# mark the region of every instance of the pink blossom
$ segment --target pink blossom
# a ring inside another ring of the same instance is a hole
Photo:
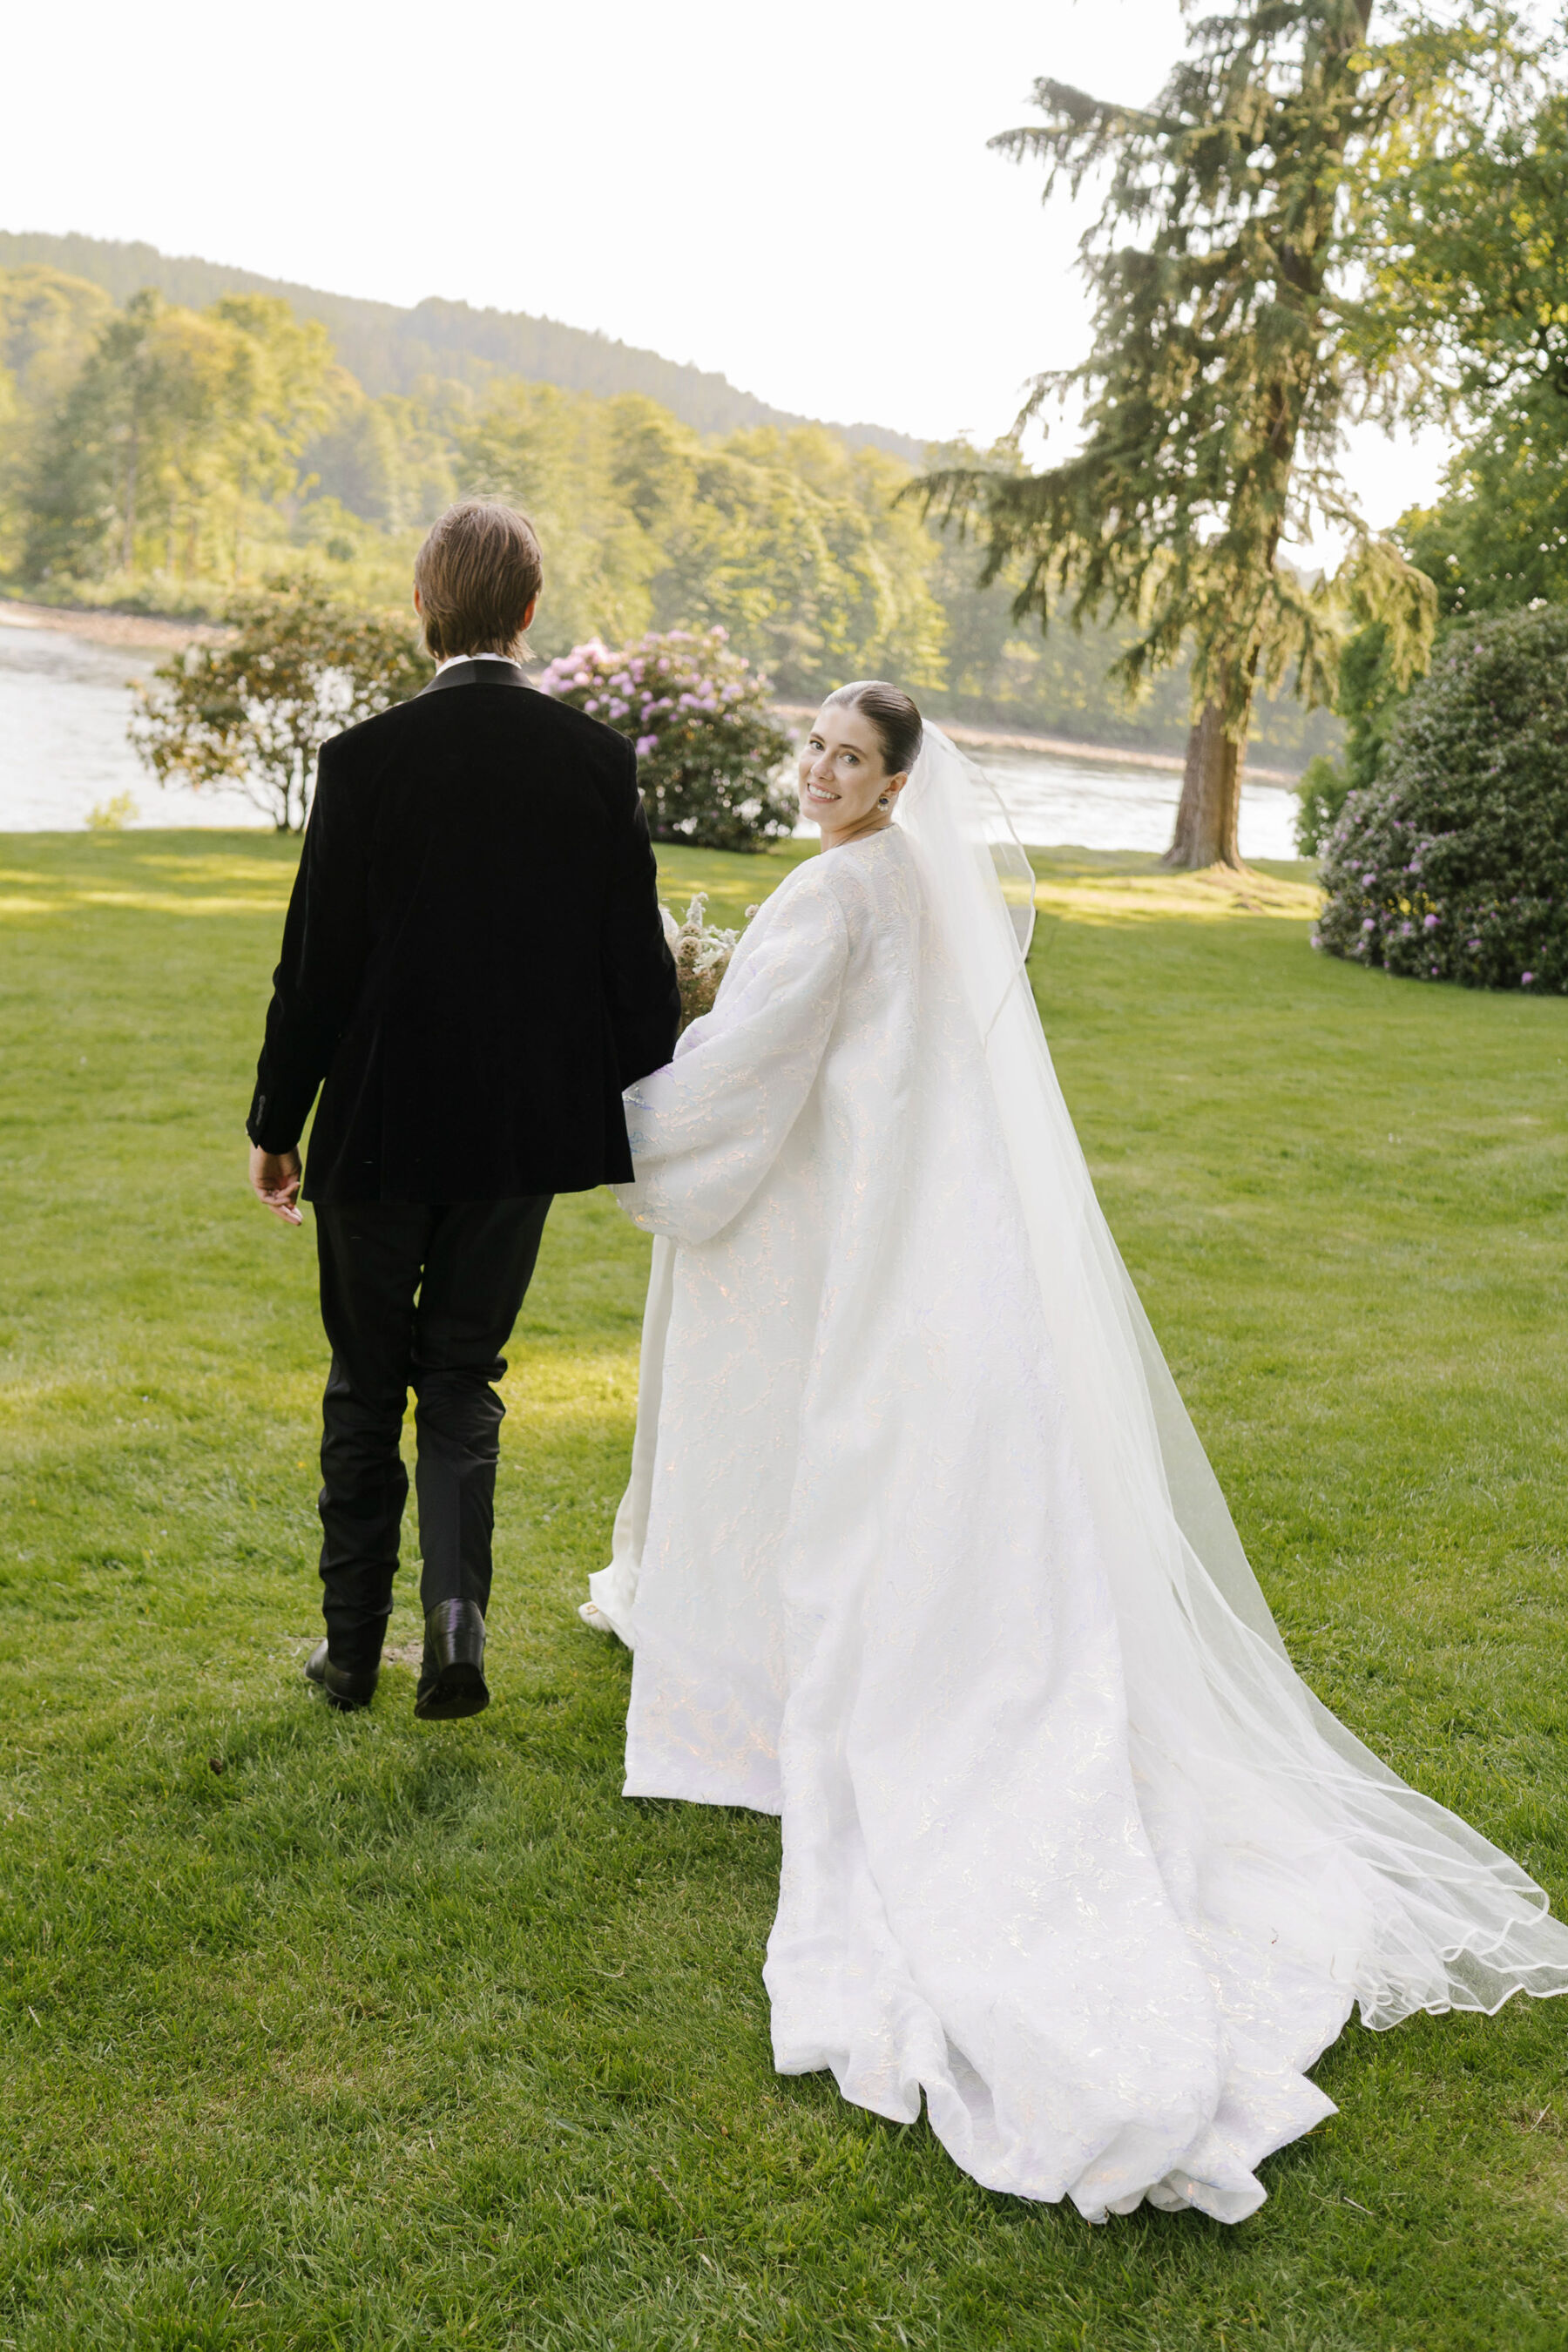
[[[657,751],[659,738],[655,734],[645,734],[638,738],[636,744],[636,755],[640,758],[647,756]]]

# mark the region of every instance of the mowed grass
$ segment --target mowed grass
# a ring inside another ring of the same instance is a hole
[[[310,1238],[268,1221],[244,1193],[242,1119],[293,847],[256,835],[141,835],[0,842],[0,988],[8,1204],[0,1314],[4,2104],[0,2118],[0,2347],[879,2347],[1558,2352],[1568,2341],[1568,2002],[1347,2033],[1319,2071],[1342,2114],[1265,2168],[1271,2201],[1241,2229],[1147,2212],[1104,2228],[981,2192],[930,2139],[847,2108],[829,2080],[774,2078],[759,1970],[776,1889],[776,1826],[748,1815],[622,1801],[618,1761],[629,1659],[576,1622],[585,1575],[603,1561],[629,1449],[646,1244],[604,1195],[559,1203],[512,1354],[500,1494],[490,1712],[467,1726],[413,1722],[413,1577],[374,1712],[335,1717],[298,1679],[318,1621],[313,1465],[322,1363]],[[1035,980],[1064,1080],[1109,1212],[1298,1658],[1322,1695],[1402,1769],[1500,1840],[1568,1902],[1564,1199],[1568,1008],[1391,982],[1311,955],[1299,873],[1237,891],[1155,877],[1148,859],[1046,858]],[[723,920],[777,884],[790,854],[669,858],[668,896],[706,885]]]

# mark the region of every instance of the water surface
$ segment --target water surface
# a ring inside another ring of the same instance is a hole
[[[137,824],[155,825],[267,825],[266,814],[237,791],[163,790],[137,759],[126,738],[133,680],[149,675],[161,657],[157,652],[102,646],[62,630],[0,624],[0,831],[79,829],[92,808],[128,792],[137,803]]]
[[[124,792],[133,797],[139,825],[267,825],[269,818],[238,790],[162,789],[134,756],[126,737],[132,680],[147,676],[160,657],[155,652],[105,646],[58,630],[0,625],[0,831],[80,828],[92,808]],[[1181,780],[1177,772],[1000,748],[975,752],[1000,789],[1020,836],[1028,844],[1162,852],[1169,843]],[[1295,796],[1281,786],[1245,784],[1239,829],[1242,854],[1254,858],[1292,858]]]

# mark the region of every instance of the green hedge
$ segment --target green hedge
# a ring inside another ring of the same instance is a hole
[[[1322,949],[1406,977],[1568,993],[1568,608],[1552,605],[1458,628],[1447,638],[1428,677],[1411,695],[1394,729],[1374,783],[1350,794],[1325,844],[1322,880],[1328,899],[1313,940]]]

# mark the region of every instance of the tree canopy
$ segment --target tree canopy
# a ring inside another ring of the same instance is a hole
[[[1173,671],[1136,711],[1105,681],[1120,633],[1037,636],[1011,619],[1012,581],[979,587],[973,558],[896,501],[911,471],[900,458],[822,426],[758,425],[715,439],[640,393],[613,396],[493,374],[473,384],[431,375],[412,391],[373,395],[340,363],[317,326],[251,290],[227,295],[197,311],[144,288],[117,310],[96,287],[34,263],[0,275],[0,416],[8,416],[0,467],[0,570],[16,588],[52,602],[106,601],[216,615],[235,593],[308,571],[338,598],[377,610],[406,599],[410,562],[423,528],[458,494],[489,488],[532,511],[545,546],[547,583],[532,643],[545,658],[592,637],[626,644],[651,629],[721,627],[780,694],[803,702],[848,677],[890,673],[945,714],[1097,740],[1174,746],[1184,730],[1185,682]],[[1285,705],[1265,716],[1271,751],[1287,759],[1310,749],[1296,712]],[[1012,464],[960,447],[950,454],[973,463]]]
[[[1194,22],[1187,52],[1151,109],[1105,102],[1048,78],[1035,89],[1043,121],[1000,135],[1002,151],[1044,166],[1047,189],[1101,177],[1105,201],[1080,254],[1095,300],[1093,343],[1083,363],[1036,380],[1019,431],[1054,398],[1082,403],[1083,436],[1077,453],[1040,472],[948,467],[926,478],[926,505],[984,539],[989,578],[1016,573],[1015,615],[1122,622],[1129,630],[1117,667],[1134,688],[1192,652],[1192,736],[1172,863],[1236,862],[1240,761],[1258,688],[1289,685],[1310,702],[1332,698],[1346,625],[1378,618],[1406,676],[1425,663],[1436,613],[1431,584],[1393,541],[1374,540],[1344,489],[1338,461],[1346,416],[1398,400],[1405,376],[1387,366],[1388,339],[1369,325],[1368,270],[1387,242],[1380,211],[1382,184],[1443,143],[1454,121],[1487,124],[1537,55],[1506,5],[1388,9],[1385,37],[1372,39],[1373,0],[1245,0],[1237,9]],[[1327,529],[1344,534],[1350,552],[1335,581],[1304,578],[1287,552]]]

